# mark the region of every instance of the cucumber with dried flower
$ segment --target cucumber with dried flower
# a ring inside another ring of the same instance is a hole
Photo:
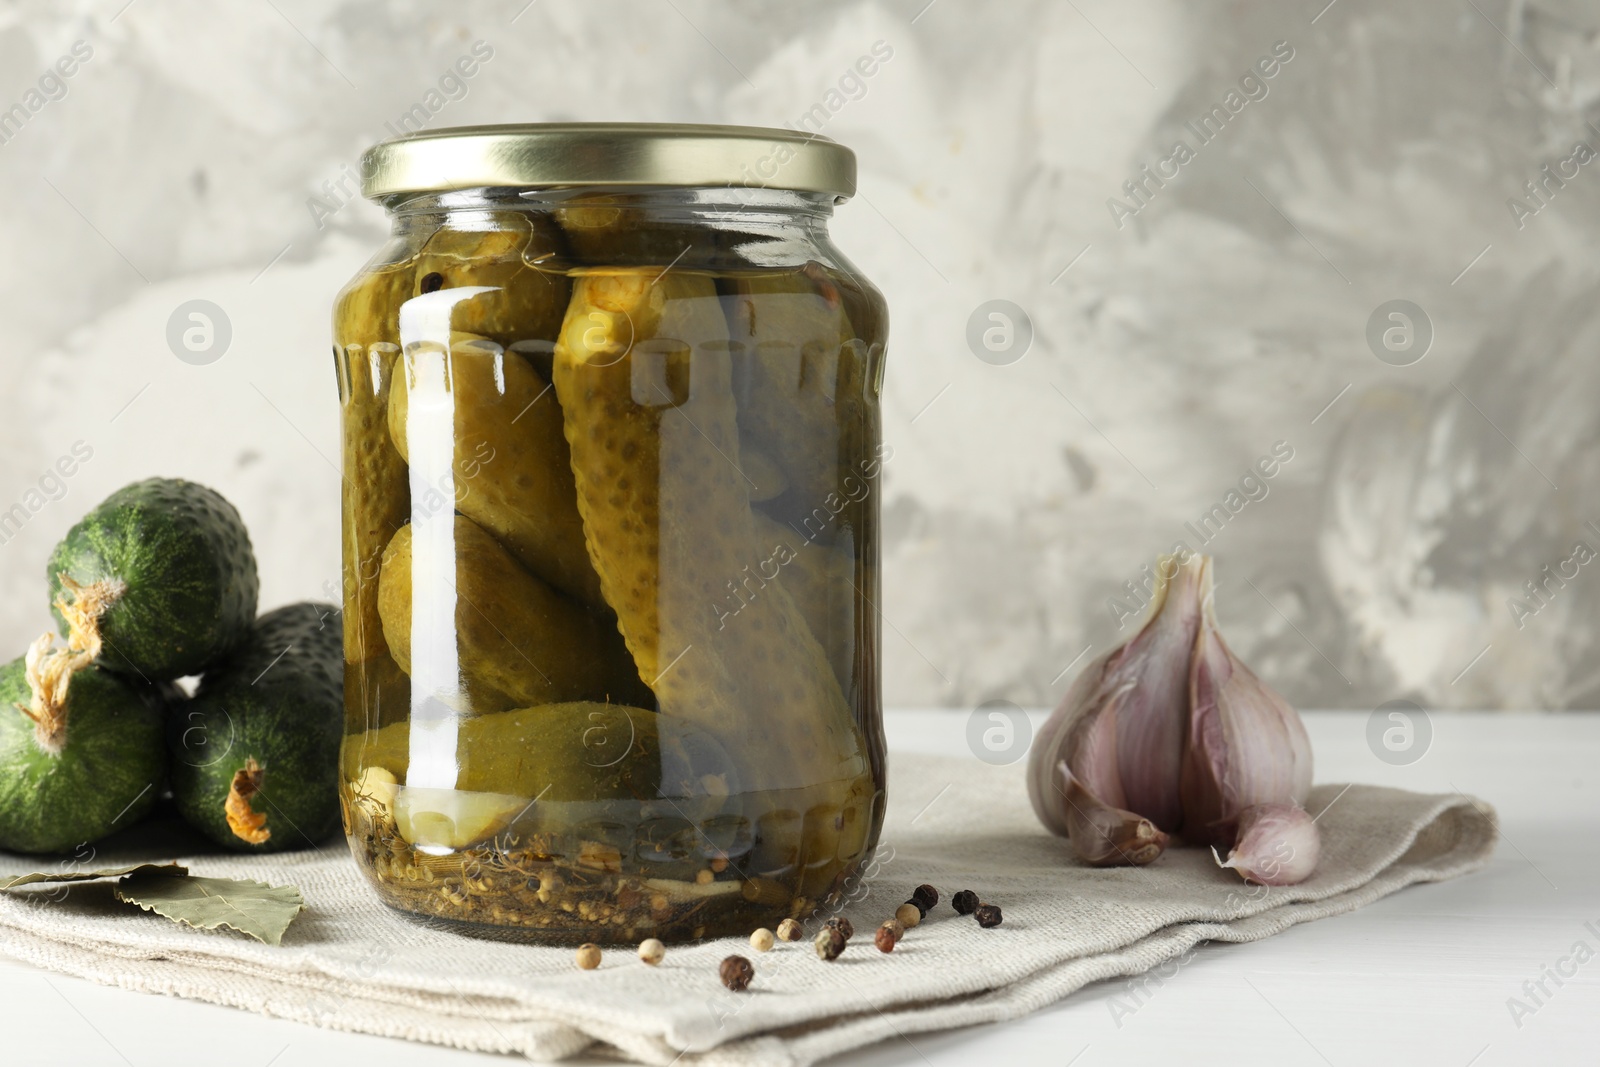
[[[213,489],[180,479],[153,478],[120,488],[73,526],[51,555],[47,575],[52,603],[91,600],[97,605],[101,665],[154,683],[197,673],[238,646],[254,619],[258,590],[256,563],[249,538],[237,510]],[[54,610],[63,634],[68,633],[68,621],[58,603]]]
[[[160,696],[154,688],[92,665],[95,649],[53,647],[53,634],[45,633],[24,656],[0,668],[0,849],[32,853],[65,852],[134,824],[148,812],[160,794],[165,767]]]
[[[344,722],[342,624],[334,605],[302,601],[260,616],[239,651],[206,673],[195,696],[167,721],[173,795],[184,818],[220,845],[243,851],[275,851],[319,845],[339,826],[338,757]]]

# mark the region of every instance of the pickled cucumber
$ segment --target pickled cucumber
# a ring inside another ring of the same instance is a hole
[[[457,745],[473,757],[465,763],[453,790],[398,787],[393,803],[397,830],[405,840],[423,847],[465,848],[516,823],[531,828],[544,823],[543,808],[565,804],[654,799],[660,784],[660,761],[654,729],[655,713],[616,705],[580,702],[514,710],[472,718],[463,723]],[[410,729],[402,724],[377,732],[365,754],[366,766],[385,768],[403,783],[409,763]]]
[[[361,275],[339,295],[333,319],[343,427],[343,518],[342,567],[345,590],[344,655],[347,663],[359,663],[382,655],[388,650],[377,613],[378,572],[383,550],[410,513],[405,461],[391,442],[387,426],[387,408],[398,352],[398,316],[400,303],[408,297],[413,278],[407,268],[399,267]]]
[[[644,847],[659,827],[662,812],[678,819],[698,818],[713,833],[724,794],[692,799],[706,793],[703,778],[714,769],[728,770],[726,756],[703,736],[644,709],[596,702],[571,702],[482,715],[461,722],[456,749],[465,754],[454,789],[419,789],[406,785],[413,734],[405,722],[345,739],[343,766],[354,793],[387,806],[401,836],[410,843],[462,848],[513,825],[521,832],[554,833],[558,838],[576,824],[585,823],[607,809],[591,807],[622,801],[641,817],[637,825],[613,824],[611,837],[629,855]],[[696,868],[692,863],[683,873],[692,879]]]
[[[655,800],[660,786],[662,765],[654,712],[613,704],[590,702],[572,702],[523,708],[474,717],[461,723],[458,747],[472,756],[463,762],[456,786],[460,790],[509,795],[552,802],[590,802],[625,798],[633,801]],[[373,732],[363,739],[351,738],[345,744],[359,747],[363,767],[382,767],[404,784],[409,762],[410,729],[403,722]]]
[[[454,307],[451,323],[453,329],[490,338],[507,348],[520,343],[553,343],[568,303],[571,283],[556,265],[565,252],[559,227],[546,216],[519,212],[506,212],[495,215],[492,229],[480,231],[441,227],[426,240],[414,263],[413,286],[407,297],[448,288],[491,285],[501,291],[479,295]]]
[[[858,276],[832,269],[821,269],[820,273],[838,294],[849,325],[849,336],[841,352],[841,385],[839,393],[841,456],[854,458],[856,462],[882,457],[879,397],[884,369],[887,340],[887,308],[881,293]],[[860,519],[860,502],[847,482],[843,487],[852,505],[853,518]],[[849,474],[866,478],[867,471],[858,468]],[[876,464],[868,480],[876,477]]]
[[[447,581],[456,606],[453,631],[427,637],[453,643],[467,705],[457,710],[479,714],[549,703],[589,699],[628,704],[643,703],[650,698],[614,628],[590,614],[523,569],[504,547],[474,522],[458,514],[454,520],[454,557],[447,560],[425,560],[424,581]],[[398,530],[384,554],[379,585],[379,611],[386,639],[396,662],[411,674],[413,580],[412,525]]]
[[[532,344],[548,350],[563,315],[570,287],[565,275],[537,266],[562,252],[558,226],[544,217],[508,212],[488,232],[440,228],[420,241],[420,248],[402,261],[362,275],[340,295],[335,314],[335,338],[342,347],[340,376],[345,405],[345,577],[355,609],[346,612],[346,658],[353,663],[384,653],[385,639],[376,614],[377,567],[385,546],[410,514],[403,436],[389,433],[391,394],[403,405],[405,389],[390,389],[399,368],[399,305],[416,295],[445,288],[491,286],[499,289],[461,302],[451,312],[456,329],[494,340],[498,345]],[[553,579],[574,572],[562,586],[597,601],[598,590],[575,535],[577,519],[567,495],[569,544],[542,573]],[[508,502],[484,487],[481,515],[497,532],[509,533],[505,508],[522,503],[512,491]],[[520,546],[563,536],[558,508],[549,521],[510,539]],[[561,471],[560,462],[527,466],[502,462],[500,478],[510,488],[529,471]],[[458,440],[458,457],[464,465],[475,462],[469,448],[481,446],[483,438],[469,446]],[[536,509],[546,503],[535,494]]]
[[[553,211],[569,245],[580,256],[587,259],[618,259],[630,232],[621,226],[623,210],[616,195],[575,195]],[[639,229],[635,227],[630,231],[636,235]]]
[[[775,458],[800,496],[800,509],[806,513],[823,506],[839,491],[840,419],[836,406],[859,378],[853,366],[852,329],[836,287],[816,268],[805,270],[744,275],[722,281],[731,338],[742,345],[748,380],[739,415],[742,437],[760,445]]]
[[[855,558],[848,544],[811,541],[796,534],[790,527],[757,512],[756,519],[756,549],[762,561],[771,561],[766,568],[789,593],[810,631],[825,650],[837,680],[846,690],[850,688],[855,639],[853,571]]]
[[[669,221],[661,217],[660,209],[644,207],[636,196],[625,193],[578,194],[563,200],[554,213],[569,247],[575,255],[586,261],[621,265],[674,263],[703,253],[710,237],[701,226],[690,224],[687,218]]]
[[[718,606],[753,558],[757,535],[747,477],[738,466],[739,446],[726,324],[709,277],[640,269],[579,276],[555,352],[554,381],[563,410],[589,552],[639,670],[657,694],[662,713],[703,725],[720,739],[745,775],[745,788],[770,789],[838,782],[846,793],[866,771],[863,743],[827,658],[782,584],[767,588],[724,627]]]
[[[597,576],[587,554],[560,411],[553,391],[524,356],[488,341],[457,340],[451,346],[448,376],[454,409],[455,507],[494,535],[534,575],[592,607],[604,608]],[[389,392],[388,425],[393,444],[402,458],[407,455],[408,390],[402,386]]]

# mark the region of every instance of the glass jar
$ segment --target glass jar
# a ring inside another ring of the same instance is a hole
[[[886,789],[878,672],[878,484],[885,460],[878,409],[887,325],[883,300],[829,240],[831,208],[854,192],[854,155],[825,138],[733,127],[566,125],[451,129],[374,146],[364,159],[364,194],[388,208],[392,240],[337,297],[334,345],[342,407],[346,726],[341,775],[346,834],[379,898],[401,911],[466,928],[559,942],[677,940],[744,932],[832,905],[851,886],[879,837]]]

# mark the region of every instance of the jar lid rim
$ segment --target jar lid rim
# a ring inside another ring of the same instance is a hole
[[[856,160],[852,150],[826,137],[789,129],[720,125],[598,122],[464,126],[427,131],[378,143],[367,150],[361,158],[363,196],[376,200],[397,194],[439,192],[482,187],[621,186],[749,186],[829,194],[843,200],[855,194]]]

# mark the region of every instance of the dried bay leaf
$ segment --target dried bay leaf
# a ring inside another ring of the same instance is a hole
[[[0,891],[33,884],[72,882],[120,878],[114,892],[118,899],[199,929],[228,927],[270,945],[279,945],[285,929],[305,906],[299,890],[293,887],[275,887],[252,881],[188,876],[188,868],[176,863],[140,864],[116,868],[47,871],[0,878]]]
[[[161,864],[143,864],[114,868],[87,871],[67,870],[31,873],[7,878],[0,878],[0,891],[34,883],[55,883],[91,880],[124,876],[139,873],[162,878],[180,878],[187,875],[187,868],[175,863]]]
[[[137,871],[122,878],[115,891],[118,898],[181,923],[205,930],[227,927],[270,945],[278,946],[288,925],[305,906],[302,896],[294,886],[276,887],[253,881],[200,877],[176,878],[148,871]]]

